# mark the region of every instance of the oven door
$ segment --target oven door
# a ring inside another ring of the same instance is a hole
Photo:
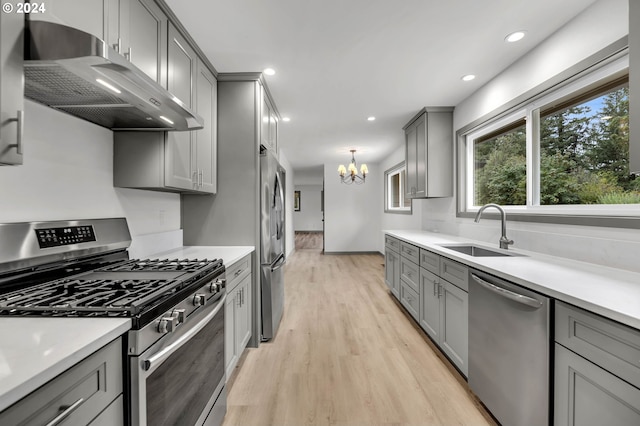
[[[224,311],[225,295],[214,303],[208,304],[189,316],[188,320],[139,356],[130,357],[131,385],[131,422],[133,426],[156,425],[182,425],[187,426],[208,424],[220,424],[226,410],[224,351]]]

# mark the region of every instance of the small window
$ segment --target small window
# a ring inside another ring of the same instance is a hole
[[[385,172],[385,212],[390,213],[412,214],[412,208],[411,199],[405,197],[406,168],[404,162],[403,162],[395,166]]]

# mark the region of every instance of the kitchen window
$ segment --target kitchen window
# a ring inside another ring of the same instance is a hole
[[[570,216],[637,216],[640,211],[640,179],[631,179],[629,171],[629,103],[628,56],[623,56],[577,78],[563,86],[537,96],[495,119],[470,130],[459,137],[459,216],[470,216],[481,206],[488,203],[504,205],[516,220],[556,222],[552,216],[564,216],[561,223],[572,223]],[[582,220],[573,223],[590,224]],[[545,216],[542,220],[534,216]]]
[[[411,199],[405,197],[406,169],[404,161],[385,171],[385,213],[391,213],[412,214],[412,208]]]

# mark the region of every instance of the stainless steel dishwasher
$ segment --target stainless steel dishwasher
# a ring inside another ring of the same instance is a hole
[[[469,358],[468,381],[470,387],[501,424],[511,426],[525,425],[529,426],[550,424],[550,298],[482,272],[470,269],[469,292]]]

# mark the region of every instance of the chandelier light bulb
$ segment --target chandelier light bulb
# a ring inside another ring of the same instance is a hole
[[[350,162],[347,167],[341,164],[338,168],[338,173],[341,179],[341,182],[347,184],[354,184],[352,183],[360,184],[364,183],[368,172],[368,168],[365,163],[360,166],[360,172],[362,176],[358,176],[358,167],[355,158],[355,154],[356,150],[353,149],[349,151],[352,153],[352,158]]]

